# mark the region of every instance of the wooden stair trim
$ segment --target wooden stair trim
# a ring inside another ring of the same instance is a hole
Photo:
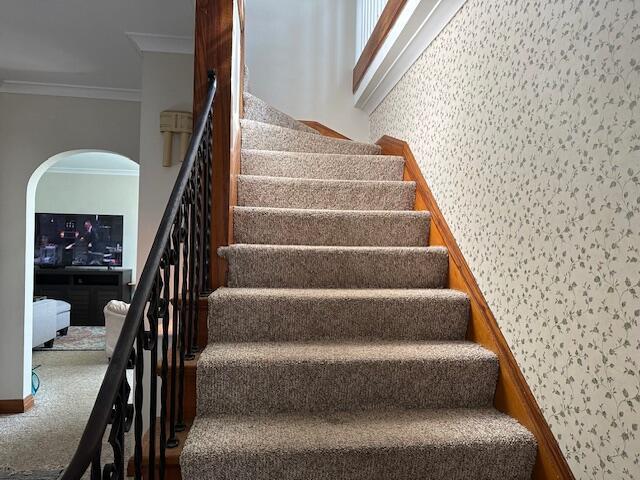
[[[442,245],[447,247],[449,254],[449,288],[463,291],[469,295],[471,304],[471,317],[466,339],[482,345],[497,354],[500,366],[499,377],[494,402],[496,409],[516,419],[533,433],[538,443],[538,453],[532,478],[537,480],[546,479],[574,479],[572,472],[521,371],[480,288],[463,255],[426,181],[408,144],[401,140],[388,136],[384,136],[376,143],[382,147],[383,154],[403,156],[405,160],[404,180],[416,181],[416,199],[415,210],[428,210],[431,214],[430,245]]]
[[[217,255],[218,248],[228,244],[230,220],[229,215],[229,200],[231,192],[231,115],[232,84],[231,67],[233,36],[233,15],[235,0],[195,0],[194,70],[193,118],[197,119],[205,99],[208,86],[208,73],[214,70],[216,74],[217,88],[213,104],[212,135],[212,185],[211,208],[210,259],[210,280],[212,290],[226,283],[227,265],[225,259]]]
[[[165,480],[181,480],[180,456],[182,452],[188,434],[192,423],[188,423],[184,431],[176,433],[179,443],[175,448],[167,448],[165,451]],[[149,429],[143,434],[142,445],[142,478],[148,478],[149,454]],[[160,423],[159,418],[156,421],[156,471],[155,478],[159,478],[159,466],[158,462],[160,447],[159,449]],[[135,477],[134,456],[132,455],[127,462],[126,469],[126,477]]]
[[[334,130],[326,126],[319,122],[307,120],[300,120],[300,122],[316,130],[321,134],[328,137],[346,140],[350,140],[351,139]]]
[[[185,374],[184,381],[184,418],[185,422],[190,423],[194,421],[197,411],[197,365],[200,354],[198,352],[193,360],[185,360],[184,367]],[[162,360],[158,360],[156,367],[156,373],[160,378],[162,370]],[[169,369],[169,376],[171,371],[171,367],[173,360],[170,355],[168,363]],[[169,384],[167,391],[167,396],[171,397],[171,388]]]
[[[199,349],[204,349],[208,344],[208,298],[210,293],[204,293],[197,299],[196,311],[198,330],[198,336],[196,340],[196,343]],[[181,298],[178,298],[177,303],[179,307],[182,302]],[[170,325],[172,324],[172,320],[170,317]],[[188,307],[188,300],[187,302],[187,309]]]
[[[234,233],[233,214],[234,208],[237,204],[237,179],[241,171],[241,146],[242,138],[241,134],[242,128],[239,123],[231,144],[230,161],[230,183],[229,192],[228,233],[227,245],[234,244]],[[245,11],[244,0],[235,0],[237,3],[240,25],[240,60],[239,85],[237,85],[238,97],[239,119],[244,118],[244,107],[245,63]]]

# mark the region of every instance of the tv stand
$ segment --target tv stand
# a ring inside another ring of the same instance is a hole
[[[103,312],[104,306],[111,300],[120,300],[129,303],[131,299],[131,287],[132,273],[130,269],[115,268],[107,269],[103,267],[89,268],[68,267],[59,269],[43,268],[36,268],[34,272],[34,295],[45,296],[51,299],[62,300],[71,304],[71,326],[104,326],[105,322]]]

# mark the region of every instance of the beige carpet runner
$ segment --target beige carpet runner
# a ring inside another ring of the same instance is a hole
[[[246,93],[242,138],[242,161],[238,187],[238,203],[233,216],[236,243],[219,251],[229,262],[228,288],[219,289],[209,298],[209,345],[200,356],[197,373],[198,413],[181,456],[182,478],[188,480],[301,480],[530,479],[537,448],[533,436],[517,422],[492,408],[498,372],[497,356],[478,345],[464,341],[470,305],[465,294],[447,289],[448,259],[446,248],[428,246],[430,214],[412,211],[416,185],[402,181],[403,158],[380,155],[379,146],[324,137]]]

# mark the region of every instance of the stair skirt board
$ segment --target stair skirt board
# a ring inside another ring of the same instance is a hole
[[[536,438],[514,419],[493,409],[501,359],[492,350],[465,340],[473,314],[468,294],[450,289],[448,248],[429,244],[434,237],[431,212],[415,212],[417,183],[406,179],[407,163],[401,150],[389,155],[386,147],[322,135],[251,95],[244,95],[245,118],[241,123],[242,146],[237,181],[237,203],[231,211],[235,243],[217,250],[228,264],[227,285],[209,295],[208,344],[197,360],[197,414],[179,459],[183,480],[389,480],[482,478],[487,480],[530,479],[536,456]]]
[[[450,254],[450,270],[448,287],[466,293],[470,300],[470,325],[467,335],[467,339],[482,345],[498,354],[500,368],[499,380],[494,404],[500,411],[512,417],[533,433],[538,450],[532,477],[526,477],[541,480],[550,478],[571,480],[575,478],[553,433],[543,415],[503,335],[498,324],[479,287],[441,211],[422,174],[415,158],[406,142],[385,135],[377,143],[382,146],[384,155],[401,155],[405,160],[404,178],[416,182],[416,210],[430,210],[432,221],[430,233],[430,244],[445,246]]]

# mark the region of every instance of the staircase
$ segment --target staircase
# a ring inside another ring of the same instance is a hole
[[[404,159],[382,155],[379,146],[322,136],[309,127],[276,110],[250,94],[244,94],[241,171],[238,181],[238,203],[233,212],[235,243],[218,251],[228,262],[228,287],[216,290],[209,298],[209,344],[199,357],[197,369],[197,413],[179,461],[184,480],[291,480],[530,479],[537,451],[534,436],[514,420],[492,408],[498,373],[498,358],[490,351],[464,340],[469,318],[469,301],[463,293],[447,289],[448,257],[446,248],[428,246],[430,213],[413,211],[416,184],[402,181]]]

